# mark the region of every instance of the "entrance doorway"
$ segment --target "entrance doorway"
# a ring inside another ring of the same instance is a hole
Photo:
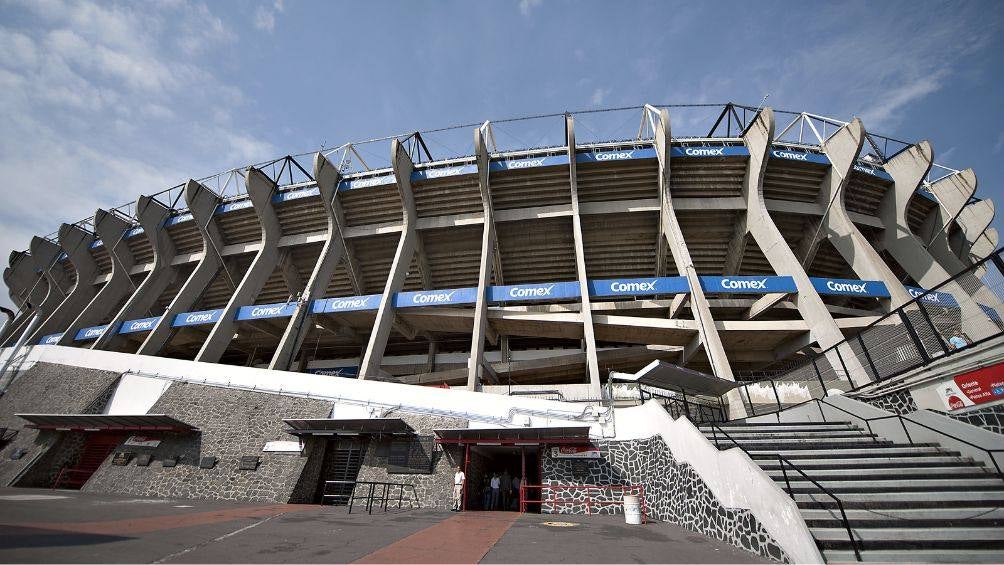
[[[469,445],[466,460],[467,487],[465,506],[466,510],[482,510],[519,511],[519,484],[540,485],[540,463],[541,459],[538,446]],[[496,473],[499,478],[500,488],[497,500],[493,500],[491,480]],[[539,504],[527,509],[532,512],[539,512]],[[513,478],[518,478],[519,482],[514,483]],[[529,496],[535,500],[540,497]]]
[[[326,440],[322,465],[315,496],[315,502],[322,504],[346,505],[353,491],[354,483],[357,479],[368,442],[360,437],[336,437]],[[343,481],[333,483],[330,481]]]

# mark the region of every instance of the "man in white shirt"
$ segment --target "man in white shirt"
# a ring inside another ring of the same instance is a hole
[[[490,510],[498,510],[500,488],[501,482],[498,474],[494,473],[491,478],[490,483],[491,493]]]
[[[453,501],[451,511],[460,511],[462,508],[462,501],[463,489],[466,478],[462,466],[458,466],[457,470],[454,476]]]

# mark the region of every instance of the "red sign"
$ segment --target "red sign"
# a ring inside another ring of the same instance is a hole
[[[958,410],[968,407],[1004,399],[1004,363],[961,374],[954,377],[952,382],[944,384],[942,397],[949,410]]]
[[[552,456],[558,458],[582,458],[593,459],[601,457],[601,453],[599,448],[591,446],[558,446],[551,448]]]

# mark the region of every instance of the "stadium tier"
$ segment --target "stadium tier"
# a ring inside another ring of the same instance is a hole
[[[474,127],[472,155],[432,160],[422,134],[389,138],[390,166],[370,170],[353,143],[305,157],[287,157],[186,184],[60,228],[55,235],[33,238],[29,251],[12,253],[3,278],[19,311],[3,333],[3,344],[45,344],[428,385],[588,384],[591,398],[599,398],[601,382],[611,370],[634,372],[657,358],[734,381],[777,372],[862,330],[884,315],[991,254],[998,245],[992,201],[975,199],[976,175],[934,165],[930,143],[908,144],[868,133],[861,123],[728,104],[705,137],[672,137],[671,108],[648,106],[635,109],[639,135],[625,141],[576,141],[577,114],[562,115],[564,144],[538,148],[500,149],[495,142],[496,123]],[[924,300],[965,312],[1000,302],[995,295],[977,303],[970,292],[950,286],[925,295]],[[960,324],[961,338],[973,343],[998,329],[974,322]],[[842,359],[850,383],[868,382],[865,368]]]

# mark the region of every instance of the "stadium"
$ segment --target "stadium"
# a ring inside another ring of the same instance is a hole
[[[773,560],[805,562],[872,560],[941,561],[963,551],[967,561],[999,561],[1004,555],[1001,502],[1004,276],[992,201],[977,196],[975,173],[937,165],[930,142],[906,142],[867,131],[861,121],[732,104],[640,107],[493,121],[363,141],[242,167],[151,194],[32,239],[28,250],[12,252],[3,278],[18,309],[3,328],[1,483],[5,486],[54,487],[155,496],[373,505],[357,485],[383,485],[397,504],[447,508],[454,469],[463,467],[474,486],[464,492],[464,509],[478,507],[481,479],[492,465],[516,469],[528,484],[519,492],[519,510],[558,513],[619,512],[621,495],[638,494],[646,517],[680,524]],[[468,139],[455,153],[439,152],[439,136]]]

